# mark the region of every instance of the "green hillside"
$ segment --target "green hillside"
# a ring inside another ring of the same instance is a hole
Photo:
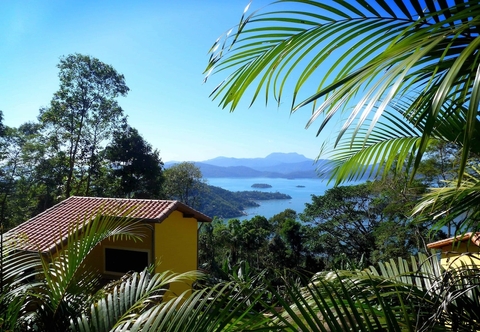
[[[202,195],[198,210],[207,215],[212,217],[231,218],[240,217],[244,215],[244,209],[246,208],[259,206],[259,204],[255,202],[261,200],[286,199],[291,199],[291,196],[276,192],[244,191],[234,192],[218,187],[207,185],[206,193]]]

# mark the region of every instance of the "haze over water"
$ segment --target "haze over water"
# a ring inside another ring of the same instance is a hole
[[[236,218],[241,220],[250,219],[257,215],[266,217],[267,219],[287,209],[293,209],[298,213],[302,213],[305,207],[305,203],[311,203],[311,194],[318,195],[322,195],[325,191],[333,186],[332,184],[327,184],[327,180],[308,178],[295,179],[275,178],[207,178],[208,184],[214,186],[220,187],[230,191],[249,191],[256,190],[266,192],[278,192],[289,195],[293,198],[290,199],[280,200],[256,201],[261,205],[259,207],[249,208],[245,210],[248,215]],[[256,183],[270,184],[272,188],[252,188],[251,186]]]

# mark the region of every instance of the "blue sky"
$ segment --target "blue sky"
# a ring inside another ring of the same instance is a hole
[[[136,128],[153,147],[158,149],[163,161],[201,161],[220,156],[243,158],[263,157],[273,152],[297,152],[311,158],[317,157],[324,137],[316,137],[316,126],[305,129],[311,111],[306,108],[290,116],[288,105],[265,104],[260,101],[249,109],[246,102],[233,113],[218,107],[218,102],[209,98],[210,92],[223,77],[215,74],[207,83],[203,84],[203,73],[208,61],[208,50],[220,35],[238,23],[248,0],[116,1],[18,1],[3,2],[0,6],[0,74],[0,109],[4,114],[4,124],[15,127],[27,121],[35,121],[40,108],[48,105],[59,84],[57,64],[61,56],[76,53],[91,55],[112,66],[125,76],[130,91],[127,97],[118,99],[128,117],[130,125]],[[272,1],[254,0],[250,8],[257,9]]]

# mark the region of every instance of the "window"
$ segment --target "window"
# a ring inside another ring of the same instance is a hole
[[[134,271],[139,272],[149,265],[149,251],[133,250],[113,248],[105,248],[105,272],[122,273],[126,273],[130,271]]]

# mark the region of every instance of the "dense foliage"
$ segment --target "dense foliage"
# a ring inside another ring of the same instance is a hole
[[[416,200],[426,188],[420,182],[417,188],[405,188],[406,182],[389,179],[350,186],[341,186],[330,189],[320,196],[312,195],[312,202],[306,204],[305,210],[298,215],[295,211],[288,209],[268,219],[259,215],[246,220],[231,219],[227,221],[217,218],[210,224],[201,225],[199,236],[200,246],[199,258],[202,268],[209,271],[220,278],[226,278],[233,269],[247,262],[252,273],[256,274],[265,269],[281,271],[287,269],[313,273],[323,270],[350,267],[363,267],[396,257],[407,258],[411,255],[420,251],[426,252],[425,243],[434,240],[430,237],[431,222],[417,222],[410,218],[409,214]],[[442,232],[437,232],[436,238],[443,237]]]
[[[169,272],[153,274],[147,269],[140,272],[128,273],[118,280],[103,286],[99,282],[98,275],[83,264],[88,253],[105,239],[135,238],[141,240],[136,223],[127,219],[96,216],[83,235],[74,230],[69,233],[69,245],[57,254],[49,257],[15,252],[15,238],[6,238],[1,258],[3,264],[0,303],[0,328],[6,331],[196,331],[342,331],[352,329],[366,331],[469,331],[478,329],[478,307],[480,297],[475,284],[478,280],[478,270],[461,268],[445,273],[436,258],[420,254],[409,259],[390,260],[363,270],[347,270],[317,273],[310,277],[291,271],[279,276],[280,282],[272,279],[268,272],[256,273],[246,264],[230,269],[229,282],[217,281],[195,272],[178,275]],[[197,280],[197,286],[191,293],[175,294],[169,293],[169,284],[188,281]],[[251,229],[252,248],[256,246],[254,229],[265,229],[265,221],[260,218],[246,223],[245,228]],[[291,239],[289,227],[281,232],[286,239]],[[284,216],[292,216],[292,211],[286,211]],[[464,283],[471,282],[471,288]]]
[[[162,198],[162,186],[164,181],[163,168],[163,163],[159,155],[159,151],[155,149],[147,142],[143,138],[136,129],[125,125],[113,133],[113,141],[105,148],[105,158],[109,163],[110,170],[109,171],[108,182],[117,184],[112,188],[117,192],[112,192],[112,197],[149,198]]]
[[[324,256],[333,257],[341,253],[353,260],[362,260],[369,264],[373,264],[394,257],[407,257],[418,250],[425,250],[425,235],[431,228],[431,223],[425,219],[423,223],[414,220],[409,216],[415,203],[426,190],[425,184],[419,181],[407,186],[406,180],[389,178],[382,181],[370,182],[353,186],[341,186],[330,189],[322,196],[312,195],[312,203],[307,203],[305,210],[301,216],[302,220],[314,224],[313,231],[318,235],[325,252]]]

